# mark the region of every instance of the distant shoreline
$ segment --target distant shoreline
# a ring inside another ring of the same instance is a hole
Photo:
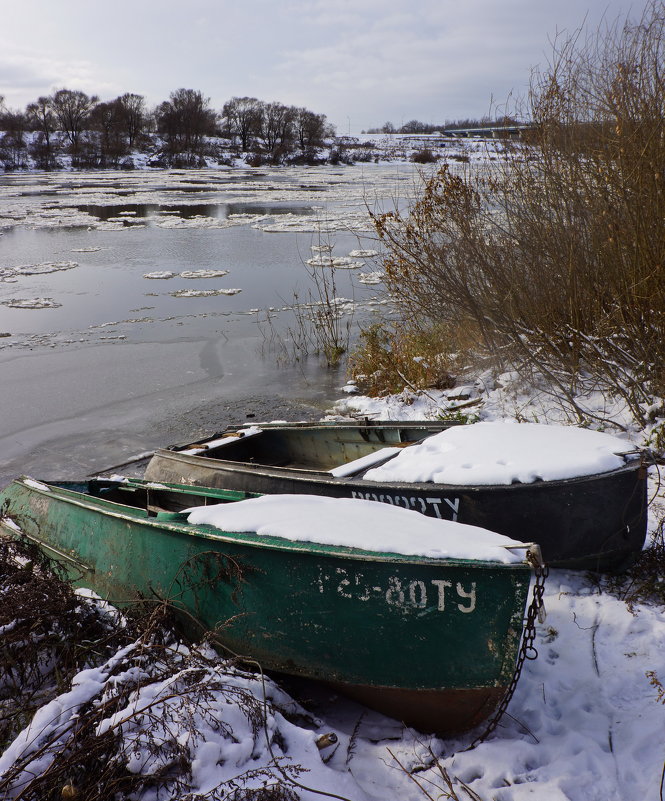
[[[37,132],[26,133],[25,155],[17,166],[9,168],[0,161],[0,177],[33,172],[47,173],[149,170],[170,169],[248,169],[290,167],[338,167],[364,163],[405,162],[424,164],[444,163],[448,161],[465,163],[488,154],[501,155],[507,145],[505,140],[480,137],[462,138],[440,134],[362,134],[354,136],[337,136],[327,141],[324,147],[293,153],[278,161],[260,152],[241,152],[230,140],[219,137],[208,137],[206,141],[207,152],[169,155],[161,138],[153,134],[150,147],[135,150],[114,162],[87,162],[68,153],[63,134],[58,134],[54,152],[54,164],[46,169],[29,153]]]

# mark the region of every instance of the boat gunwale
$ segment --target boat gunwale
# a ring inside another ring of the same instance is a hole
[[[148,516],[146,510],[91,495],[87,496],[83,493],[54,484],[38,481],[29,477],[19,477],[12,482],[46,497],[54,497],[61,502],[67,503],[118,519],[189,537],[250,547],[330,558],[408,565],[415,564],[428,567],[459,567],[483,570],[533,570],[526,558],[526,550],[530,543],[524,543],[525,556],[521,561],[510,563],[481,560],[451,558],[441,558],[376,551],[369,551],[348,546],[322,544],[308,541],[295,541],[268,535],[260,535],[255,532],[228,532],[207,524],[195,524]],[[0,516],[0,526],[14,536],[20,533],[5,524]],[[122,509],[144,512],[146,516],[125,514]],[[48,545],[48,539],[38,539]],[[177,492],[172,484],[168,489]],[[105,505],[101,510],[98,501]],[[185,489],[197,489],[188,485]],[[26,479],[35,483],[27,484]],[[37,483],[47,488],[43,490]]]
[[[172,445],[167,449],[175,451],[192,447],[239,433],[243,433],[251,428],[257,428],[263,430],[275,430],[300,431],[310,429],[314,431],[336,431],[357,430],[373,431],[385,429],[403,429],[407,430],[430,429],[445,429],[466,424],[462,421],[411,420],[399,421],[366,420],[361,422],[325,421],[268,422],[247,423],[229,426],[223,430],[186,443],[177,443]]]

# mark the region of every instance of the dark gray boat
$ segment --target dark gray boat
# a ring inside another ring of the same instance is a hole
[[[414,421],[395,423],[367,421],[356,423],[328,423],[260,424],[260,429],[233,427],[206,439],[157,451],[145,471],[146,480],[264,493],[296,493],[361,498],[401,506],[431,516],[484,527],[519,540],[526,538],[539,544],[545,561],[552,566],[601,571],[618,571],[629,565],[644,546],[647,524],[647,470],[640,452],[625,454],[623,466],[607,472],[570,479],[496,485],[462,486],[447,484],[394,482],[381,484],[363,478],[367,469],[395,455],[396,449],[417,442],[456,424],[447,422]]]

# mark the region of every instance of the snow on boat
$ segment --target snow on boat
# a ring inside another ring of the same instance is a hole
[[[537,549],[485,530],[425,517],[405,510],[359,500],[284,495],[247,498],[246,493],[153,483],[139,480],[93,480],[85,484],[46,484],[23,476],[0,492],[0,532],[14,537],[24,534],[61,562],[78,585],[88,587],[115,603],[138,596],[167,599],[191,622],[193,615],[205,629],[218,628],[220,642],[237,654],[259,661],[264,668],[326,682],[365,704],[421,730],[449,734],[473,728],[493,713],[511,682],[518,656],[531,574],[528,559],[537,559]]]
[[[454,424],[428,421],[393,423],[369,421],[362,423],[263,424],[249,427],[233,427],[208,439],[156,451],[144,474],[147,479],[263,493],[301,493],[366,499],[412,509],[429,516],[481,526],[518,539],[533,539],[540,545],[545,561],[552,566],[613,572],[629,565],[644,545],[647,523],[647,479],[643,455],[629,442],[607,434],[569,426],[499,423]]]

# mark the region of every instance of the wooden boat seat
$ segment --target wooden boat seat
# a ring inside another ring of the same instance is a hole
[[[148,503],[146,507],[149,517],[154,517],[159,520],[164,520],[185,521],[189,513],[182,510],[167,509],[157,505]]]

